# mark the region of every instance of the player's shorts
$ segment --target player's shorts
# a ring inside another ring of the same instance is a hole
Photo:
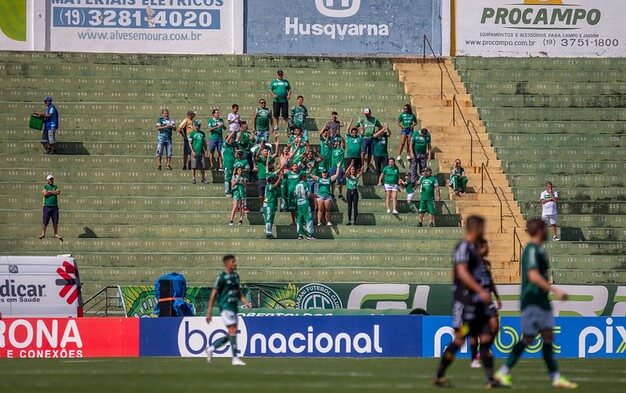
[[[385,191],[389,192],[389,191],[393,192],[397,192],[398,190],[398,185],[386,184],[384,184],[384,187]]]
[[[372,154],[372,149],[373,139],[371,138],[363,138],[361,148],[361,154],[367,154],[371,156]]]
[[[521,324],[523,336],[534,337],[539,333],[546,330],[552,330],[554,327],[554,317],[551,311],[545,310],[537,306],[527,306],[521,313]]]
[[[498,310],[495,304],[493,303],[492,303],[486,306],[486,308],[485,313],[488,319],[490,319],[494,317],[498,317]]]
[[[288,101],[283,102],[279,102],[273,101],[273,114],[274,118],[278,119],[282,115],[283,119],[287,120],[289,117]]]
[[[462,302],[458,301],[454,301],[452,308],[452,327],[455,329],[459,329],[462,327],[463,323],[463,311],[464,305]]]
[[[554,214],[550,215],[542,215],[542,220],[548,225],[557,225],[557,214]]]
[[[406,136],[411,136],[413,131],[411,128],[406,128],[401,130],[401,135]]]
[[[425,200],[421,199],[420,202],[418,212],[419,210],[419,213],[423,214],[427,212],[432,215],[434,215],[437,213],[435,205],[434,200]]]
[[[238,322],[237,313],[233,311],[227,310],[222,310],[220,314],[222,321],[226,327],[237,325]]]
[[[212,154],[216,149],[221,155],[222,148],[222,144],[223,140],[221,139],[216,140],[210,139],[209,140],[209,150]]]
[[[192,157],[191,162],[191,168],[194,169],[205,169],[205,158],[203,154],[196,154],[195,158]]]
[[[473,303],[464,305],[463,310],[463,327],[464,333],[474,336],[479,336],[485,333],[490,333],[489,321],[490,319],[487,314],[487,306],[483,302],[479,303]]]
[[[42,135],[41,142],[52,144],[56,143],[56,128],[45,129],[45,127],[42,132]]]
[[[157,143],[156,156],[161,158],[164,154],[166,157],[172,157],[173,153],[173,145],[171,141],[160,141]]]

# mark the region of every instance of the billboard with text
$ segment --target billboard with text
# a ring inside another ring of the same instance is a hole
[[[456,55],[467,56],[511,56],[515,57],[530,56],[563,57],[626,57],[626,31],[623,26],[623,21],[626,16],[626,9],[622,1],[608,0],[521,0],[517,1],[505,0],[456,0],[456,18],[452,21],[456,34]]]

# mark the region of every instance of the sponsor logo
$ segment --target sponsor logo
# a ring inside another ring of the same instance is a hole
[[[183,318],[179,326],[178,335],[178,347],[181,356],[188,357],[199,357],[204,356],[204,350],[211,345],[217,340],[227,335],[227,329],[221,318],[213,318],[211,324],[207,324],[204,318]],[[245,321],[240,316],[238,319],[238,351],[242,356],[246,352],[248,337]],[[229,357],[231,354],[230,343],[215,351],[215,357]]]
[[[79,295],[78,277],[78,273],[75,267],[75,265],[67,261],[64,261],[61,267],[57,268],[56,272],[62,278],[59,280],[57,280],[57,284],[62,286],[59,292],[59,296],[63,299],[65,299],[68,305],[72,305],[77,299]]]
[[[14,320],[0,320],[0,350],[2,357],[36,358],[70,358],[83,356],[83,341],[80,334],[76,319],[29,320],[23,319]]]
[[[535,29],[548,30],[575,30],[583,28],[585,24],[591,26],[597,25],[602,20],[602,14],[600,10],[595,8],[587,9],[580,5],[576,4],[565,4],[560,0],[525,0],[523,4],[511,4],[496,8],[488,7],[483,8],[481,20],[481,24],[487,24],[502,25],[510,29],[531,30]]]
[[[589,326],[581,330],[578,339],[578,358],[584,358],[591,354],[595,354],[599,352],[610,354],[615,353],[621,354],[626,352],[626,328],[623,326],[613,326],[613,318],[606,318],[604,331],[595,326]],[[616,331],[619,336],[615,337]],[[614,341],[617,337],[619,341]],[[614,347],[617,342],[617,348]]]
[[[296,308],[301,309],[340,309],[344,307],[338,294],[331,288],[322,284],[307,284],[299,289],[296,299]]]
[[[359,11],[360,7],[361,0],[315,0],[315,4],[318,11],[323,15],[329,17],[344,18],[353,16]]]

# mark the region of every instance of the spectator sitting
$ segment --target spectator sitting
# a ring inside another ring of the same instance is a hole
[[[41,192],[43,199],[43,216],[41,232],[39,239],[44,239],[45,237],[48,224],[52,219],[54,231],[54,237],[63,242],[63,238],[59,235],[59,220],[58,197],[61,192],[58,186],[54,185],[54,178],[51,174],[46,177],[46,184],[42,187]]]
[[[397,207],[397,196],[399,180],[399,169],[396,165],[394,158],[389,158],[387,166],[382,171],[377,184],[380,186],[384,184],[384,188],[386,196],[386,203],[387,213],[398,214]],[[390,210],[390,202],[392,208]]]
[[[242,224],[245,215],[246,199],[246,185],[247,181],[243,175],[243,167],[237,167],[234,172],[231,182],[233,201],[233,205],[230,216],[229,221],[230,226],[234,225],[233,222],[235,214],[238,210],[240,213],[240,219],[238,223],[240,225]]]
[[[164,153],[166,156],[167,169],[172,171],[171,162],[173,151],[172,133],[175,128],[175,121],[169,117],[169,109],[162,109],[161,116],[156,123],[157,137],[157,147],[156,154],[157,156],[158,170],[162,170],[162,157]]]
[[[223,131],[227,128],[223,120],[220,116],[220,110],[216,108],[212,112],[212,117],[208,119],[208,130],[210,134],[209,141],[209,152],[210,156],[209,161],[210,170],[215,170],[215,163],[220,171],[223,171],[223,165],[221,153],[223,141]],[[217,158],[215,158],[215,152],[217,152]]]
[[[293,122],[294,126],[300,129],[305,140],[308,140],[308,132],[306,126],[306,121],[308,117],[308,111],[304,103],[304,98],[301,94],[297,98],[297,105],[292,108],[290,116]]]
[[[196,173],[197,169],[200,169],[202,178],[201,183],[206,184],[207,182],[205,172],[205,166],[206,168],[205,160],[207,156],[208,148],[206,137],[205,133],[201,129],[201,122],[195,119],[194,124],[195,130],[189,135],[188,140],[189,147],[192,152],[191,168],[192,170],[192,183],[196,185]]]
[[[458,195],[461,193],[465,193],[469,178],[466,177],[464,169],[461,165],[461,161],[459,159],[455,159],[454,167],[451,169],[450,178],[450,184],[454,192]]]
[[[255,138],[258,144],[259,139],[262,138],[266,141],[268,141],[270,136],[269,135],[273,122],[273,117],[271,109],[267,108],[267,103],[265,99],[261,99],[259,102],[259,107],[255,111],[252,118],[252,122],[255,128]]]
[[[275,120],[275,130],[278,130],[281,115],[285,123],[285,127],[287,128],[287,123],[289,116],[289,101],[292,92],[290,84],[288,80],[284,79],[284,71],[279,69],[277,72],[277,78],[271,82],[269,88],[271,93],[274,98],[273,103],[273,113]]]
[[[46,154],[56,154],[56,132],[59,126],[59,117],[57,109],[53,104],[50,95],[43,98],[47,109],[43,112],[35,112],[35,115],[44,119],[44,125],[42,133],[41,144],[46,150]]]
[[[183,170],[191,169],[191,164],[189,160],[192,154],[190,145],[188,140],[188,136],[195,130],[194,121],[197,112],[191,111],[188,111],[185,119],[179,124],[178,129],[179,134],[183,137]]]

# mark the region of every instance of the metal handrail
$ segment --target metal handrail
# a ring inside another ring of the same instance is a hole
[[[489,162],[490,160],[484,145],[478,135],[478,131],[474,122],[471,119],[467,121],[468,126],[472,125],[471,126],[474,131],[475,136],[476,134],[476,139],[477,139],[483,152],[484,157],[486,160],[486,166],[489,166]]]
[[[453,126],[457,126],[456,117],[456,108],[458,108],[460,114],[463,120],[463,123],[470,137],[470,157],[469,162],[470,166],[473,166],[473,142],[474,138],[469,127],[469,124],[464,115],[457,100],[456,95],[454,95],[452,100],[453,114]]]
[[[437,56],[430,42],[430,41],[425,34],[423,37],[424,44],[423,42],[423,61],[425,64],[426,58],[426,46],[428,46],[433,56],[436,60],[436,62],[440,70],[440,99],[444,99],[446,97],[444,93],[444,72],[443,68],[441,64],[441,57]]]
[[[517,233],[517,229],[515,226],[513,229],[513,254],[511,260],[511,262],[518,262],[519,260],[517,256],[517,254],[521,259],[522,249],[522,242],[518,234]],[[516,246],[520,247],[519,248],[519,254],[515,251],[517,250]],[[517,240],[517,245],[516,243]]]
[[[488,171],[487,167],[485,163],[481,163],[481,193],[485,193],[484,182],[484,175],[486,174],[488,179],[491,184],[495,194],[499,202],[500,210],[500,224],[499,233],[504,233],[503,220],[503,202],[498,192],[498,190],[493,181]]]
[[[110,314],[109,307],[110,307],[109,300],[117,300],[118,304],[123,303],[117,286],[106,286],[100,290],[93,295],[84,302],[84,315],[87,316],[89,312],[93,315],[98,315],[102,313],[106,316]],[[109,293],[110,289],[115,291],[115,295],[109,297]]]

